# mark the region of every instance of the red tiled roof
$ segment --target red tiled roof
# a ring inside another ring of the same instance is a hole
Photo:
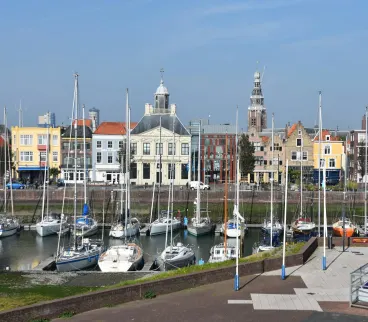
[[[288,135],[286,136],[290,137],[294,131],[295,131],[297,127],[297,123],[294,123],[290,128],[288,132]]]
[[[94,133],[95,134],[115,135],[125,135],[126,131],[125,122],[102,122],[99,126]],[[135,122],[131,122],[130,124],[130,128],[133,129],[139,123]]]
[[[87,126],[91,128],[92,126],[92,120],[90,119],[85,119],[84,122],[85,126]],[[78,119],[77,122],[77,126],[83,126],[83,119]],[[72,124],[73,124],[74,126],[75,122],[74,120]]]
[[[262,142],[265,143],[267,143],[269,141],[269,137],[265,136],[262,136],[264,137],[260,137],[262,138]]]
[[[322,130],[322,134],[321,137],[322,141],[326,141],[326,136],[330,135],[330,140],[328,141],[341,141],[339,137],[331,136],[331,134],[329,130]],[[319,142],[319,134],[317,134],[315,138],[315,141]]]

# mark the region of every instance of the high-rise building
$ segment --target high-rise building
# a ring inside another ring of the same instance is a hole
[[[92,123],[92,131],[94,132],[97,128],[99,125],[100,114],[100,110],[94,107],[89,110],[89,119],[91,119]]]
[[[257,132],[261,132],[263,129],[267,128],[267,114],[266,109],[264,105],[264,97],[262,93],[261,82],[261,74],[257,70],[254,74],[254,87],[251,94],[250,99],[250,105],[248,108],[248,132],[251,128],[255,128]]]
[[[38,127],[47,127],[48,124],[49,126],[53,128],[56,127],[56,120],[55,113],[51,112],[52,113],[47,113],[38,117]]]

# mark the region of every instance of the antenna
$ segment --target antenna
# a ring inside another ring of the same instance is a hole
[[[18,113],[18,123],[19,121],[18,125],[19,127],[23,127],[23,115],[22,102],[20,98],[20,104],[18,109],[16,105],[15,108]]]

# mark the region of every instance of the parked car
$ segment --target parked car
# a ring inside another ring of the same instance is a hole
[[[6,186],[8,190],[9,189],[11,189],[9,188],[16,189],[25,189],[25,185],[19,182],[12,182],[12,184],[11,186],[9,182]]]
[[[193,190],[198,189],[198,181],[191,181],[190,184],[190,189]],[[210,186],[206,184],[205,184],[202,182],[200,182],[199,186],[201,190],[210,190]]]
[[[56,185],[57,183],[57,187],[64,187],[65,185],[65,183],[63,179],[58,179]]]

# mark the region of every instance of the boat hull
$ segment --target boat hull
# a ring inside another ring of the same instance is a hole
[[[116,262],[108,260],[109,261],[99,261],[98,264],[99,267],[102,272],[120,272],[135,271],[142,267],[143,261],[143,255],[133,262],[124,261],[120,261]]]
[[[18,227],[13,227],[15,228],[4,229],[0,229],[0,238],[11,236],[17,233],[18,229]]]
[[[174,270],[178,268],[189,267],[187,266],[194,265],[195,263],[195,254],[191,252],[191,255],[186,257],[182,257],[178,259],[163,260],[160,256],[157,260],[157,264],[159,268],[159,270],[163,271]]]
[[[161,224],[154,224],[156,225],[151,224],[150,229],[150,233],[151,237],[153,235],[166,234],[166,229],[167,225],[164,223],[159,223]],[[172,231],[180,229],[181,225],[180,223],[176,223],[172,224]],[[168,228],[169,233],[171,230],[171,226],[169,223]]]
[[[199,236],[204,235],[211,233],[213,229],[213,225],[210,223],[211,224],[203,225],[199,226],[189,225],[187,227],[188,234],[195,236]]]
[[[109,235],[110,237],[117,238],[125,238],[125,231],[123,228],[122,230],[118,229],[114,230],[115,229],[111,229]],[[135,226],[137,227],[133,227],[127,228],[127,237],[132,237],[137,235],[139,231],[139,226]]]
[[[99,250],[88,255],[82,256],[81,257],[81,258],[76,259],[64,260],[56,261],[56,267],[58,272],[65,272],[82,270],[96,266],[98,263],[98,259],[100,254]]]
[[[339,237],[343,237],[344,232],[342,227],[333,227],[333,235]],[[347,237],[351,237],[353,236],[355,232],[355,228],[351,227],[347,227],[349,228],[345,228],[345,236]]]
[[[85,229],[81,230],[82,229],[77,229],[76,234],[77,236],[86,237],[92,236],[96,234],[98,231],[98,227],[96,224],[89,229]]]
[[[37,223],[36,228],[38,235],[42,237],[57,234],[60,230],[60,224],[54,223],[56,224],[45,224]],[[63,231],[66,227],[63,227],[62,230]]]

